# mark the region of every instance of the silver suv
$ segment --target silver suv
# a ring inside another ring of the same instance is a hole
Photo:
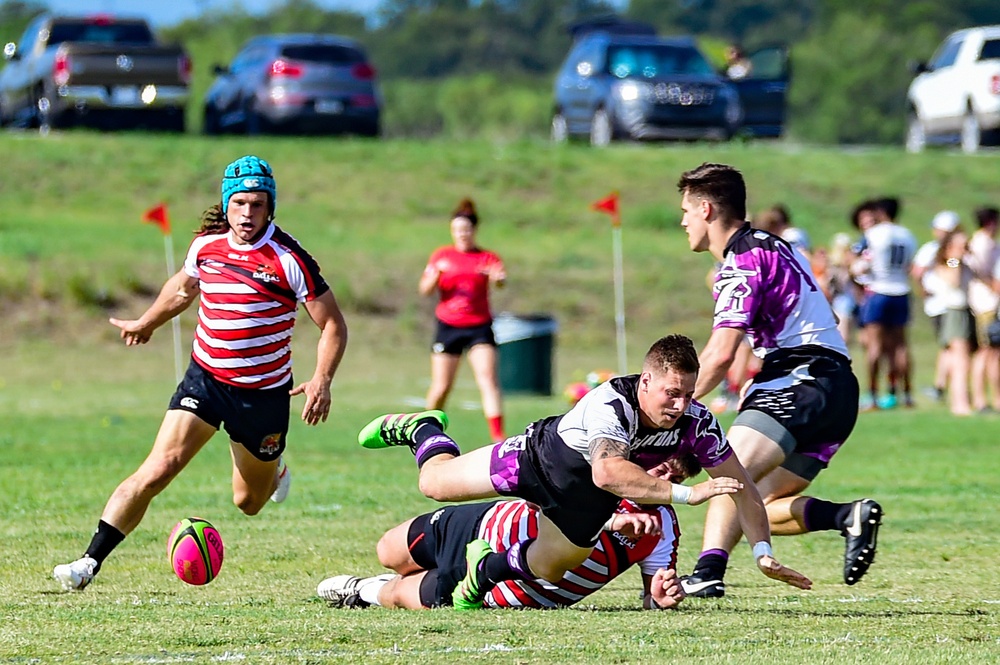
[[[285,130],[315,133],[332,133],[349,132],[367,136],[377,136],[380,131],[381,96],[376,83],[376,72],[360,44],[344,37],[318,34],[279,34],[256,37],[247,42],[227,68],[215,66],[216,78],[206,94],[204,106],[204,133],[215,134],[230,131],[240,131],[252,134]]]

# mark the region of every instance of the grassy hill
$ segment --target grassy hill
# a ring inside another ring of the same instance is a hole
[[[589,203],[617,188],[622,194],[626,317],[633,363],[652,339],[665,331],[683,332],[701,341],[707,335],[711,303],[703,279],[713,260],[690,252],[679,224],[679,199],[674,185],[680,173],[707,160],[734,164],[744,172],[749,186],[751,212],[782,201],[819,245],[849,227],[848,210],[861,198],[890,193],[903,199],[902,221],[926,240],[930,217],[941,208],[957,209],[968,221],[972,208],[993,200],[999,155],[964,156],[937,152],[911,156],[895,150],[852,151],[806,148],[782,143],[629,145],[603,151],[541,143],[369,141],[269,137],[208,139],[193,136],[69,133],[44,138],[26,133],[0,135],[7,167],[0,186],[0,303],[11,313],[2,324],[4,345],[26,337],[66,337],[65,321],[72,321],[72,336],[114,337],[101,316],[107,311],[137,314],[165,277],[163,246],[155,228],[139,223],[143,211],[161,200],[169,205],[175,255],[179,264],[201,211],[217,200],[220,171],[232,158],[251,151],[271,160],[278,178],[278,221],[316,255],[352,323],[373,327],[360,346],[425,349],[432,304],[416,296],[416,280],[432,248],[448,242],[448,213],[461,196],[472,196],[481,207],[481,244],[500,253],[509,265],[509,287],[495,297],[495,310],[551,313],[561,323],[560,352],[583,353],[606,365],[614,363],[611,231],[607,218],[589,210]],[[924,326],[916,326],[917,339],[925,339]]]

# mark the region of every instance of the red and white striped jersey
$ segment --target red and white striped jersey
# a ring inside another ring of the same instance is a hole
[[[484,606],[495,608],[551,608],[572,605],[601,588],[634,564],[638,564],[643,573],[653,575],[660,568],[676,568],[677,545],[680,534],[675,512],[671,506],[659,506],[663,530],[662,535],[640,537],[632,540],[618,532],[604,531],[590,556],[584,563],[570,571],[555,585],[541,580],[531,581],[513,580],[500,583],[485,595]],[[505,551],[516,541],[537,537],[537,511],[523,500],[499,502],[485,514],[480,524],[479,537],[487,540],[495,552]],[[618,513],[646,512],[642,508],[624,499],[618,507]]]
[[[329,290],[315,261],[294,238],[272,223],[253,246],[233,244],[228,233],[197,236],[190,245],[184,266],[185,274],[200,280],[201,298],[192,354],[195,361],[219,381],[236,386],[263,389],[279,386],[289,379],[292,365],[290,341],[295,323],[298,303],[311,301]]]

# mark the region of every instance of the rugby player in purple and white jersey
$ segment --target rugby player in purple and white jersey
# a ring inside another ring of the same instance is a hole
[[[587,559],[622,497],[643,504],[687,503],[694,506],[720,494],[732,494],[744,529],[755,545],[758,566],[763,574],[803,589],[812,583],[799,573],[781,565],[771,555],[766,511],[753,483],[728,446],[726,438],[712,412],[692,399],[700,366],[692,341],[677,334],[658,339],[646,354],[641,373],[612,379],[590,392],[566,414],[543,419],[529,426],[523,435],[462,455],[456,442],[443,433],[448,418],[440,411],[380,416],[359,433],[359,442],[366,447],[409,446],[420,468],[419,485],[425,496],[441,501],[462,501],[500,496],[520,497],[540,507],[538,535],[514,542],[506,552],[495,553],[483,539],[471,542],[466,550],[467,573],[455,589],[452,604],[461,610],[481,607],[485,596],[496,584],[511,579],[555,581]],[[712,478],[689,488],[648,472],[671,455],[691,452]]]
[[[883,509],[872,499],[833,503],[801,495],[849,436],[857,420],[859,389],[847,348],[836,326],[836,318],[807,262],[782,238],[751,227],[745,219],[746,187],[741,173],[731,166],[707,163],[683,174],[677,186],[682,195],[683,222],[693,252],[709,251],[721,264],[712,290],[716,301],[712,334],[700,356],[701,370],[694,394],[695,400],[706,395],[722,380],[742,340],[747,337],[763,362],[762,369],[745,388],[738,414],[727,436],[735,454],[753,479],[765,503],[772,534],[792,535],[813,531],[836,530],[846,537],[844,581],[854,585],[872,564]],[[682,579],[687,595],[718,598],[726,593],[723,580],[730,552],[740,539],[742,529],[731,501],[713,499],[707,512],[702,552],[692,575]]]

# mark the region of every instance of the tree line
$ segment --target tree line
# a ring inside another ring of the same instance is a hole
[[[697,37],[708,55],[720,65],[724,44],[735,42],[750,50],[763,45],[788,44],[794,73],[790,90],[789,133],[804,141],[827,143],[899,143],[904,132],[906,87],[913,76],[907,64],[928,59],[939,41],[953,29],[1000,22],[1000,4],[994,0],[870,0],[864,3],[844,0],[631,0],[621,14],[626,18],[648,22],[664,34],[688,34]],[[615,7],[605,0],[383,0],[373,18],[343,10],[329,11],[308,0],[288,0],[263,14],[252,14],[235,7],[210,12],[159,31],[164,39],[185,44],[196,62],[195,94],[207,87],[209,63],[226,64],[245,40],[256,34],[297,31],[337,33],[355,38],[367,47],[390,97],[399,94],[413,102],[430,93],[441,107],[440,95],[456,96],[456,79],[478,81],[478,87],[502,95],[512,85],[522,94],[550,95],[551,79],[571,43],[568,27],[576,21],[615,13]],[[46,9],[44,0],[5,0],[0,3],[0,40],[15,41],[31,18]],[[410,118],[418,133],[433,133],[444,117],[423,123]],[[541,99],[519,105],[535,107],[546,105]]]

